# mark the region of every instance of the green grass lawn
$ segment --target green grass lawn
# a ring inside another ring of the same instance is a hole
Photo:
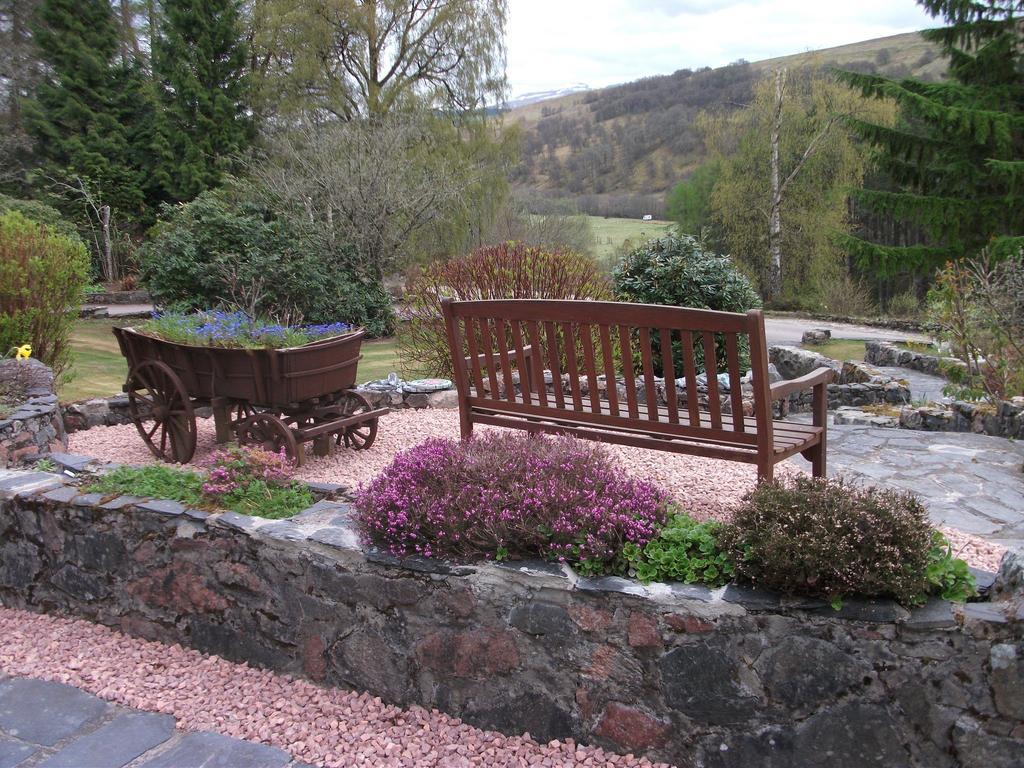
[[[820,345],[803,345],[805,349],[817,352],[827,357],[840,361],[852,360],[863,361],[866,352],[864,340],[852,339],[834,339],[827,343]]]
[[[113,323],[109,320],[93,320],[87,319],[76,322],[71,338],[72,364],[71,368],[72,378],[61,385],[58,393],[62,402],[66,402],[97,397],[106,397],[119,393],[127,377],[127,366],[111,330]]]
[[[113,323],[109,320],[78,320],[71,337],[72,355],[72,378],[60,387],[59,394],[62,403],[97,397],[106,397],[119,393],[127,375],[127,364],[120,352],[111,330]],[[395,339],[390,338],[365,342],[362,347],[363,357],[359,364],[357,379],[359,383],[384,378],[391,372],[400,370]]]
[[[638,219],[616,218],[607,218],[595,216],[589,216],[590,227],[595,240],[594,254],[600,263],[610,265],[618,255],[620,249],[627,240],[636,245],[648,239],[659,237],[667,233],[674,223],[663,221],[643,221]]]

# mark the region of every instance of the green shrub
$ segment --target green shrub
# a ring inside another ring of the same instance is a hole
[[[483,247],[466,256],[445,262],[436,262],[411,276],[407,290],[409,319],[399,330],[399,349],[403,364],[411,371],[436,376],[452,376],[452,366],[440,304],[441,297],[449,297],[462,300],[506,299],[611,299],[609,285],[592,258],[567,250],[538,248],[519,243],[504,243],[499,245]]]
[[[887,314],[892,317],[899,318],[913,318],[919,316],[921,312],[921,303],[913,289],[909,289],[901,293],[895,295],[889,299],[887,306]]]
[[[20,213],[27,219],[46,226],[52,232],[72,238],[80,238],[79,232],[74,224],[66,219],[62,215],[56,208],[36,200],[15,198],[0,194],[0,215],[13,211]]]
[[[78,238],[59,234],[15,211],[0,215],[0,354],[7,354],[10,348],[31,343],[33,356],[50,366],[59,378],[66,370],[70,360],[69,337],[80,307],[84,288],[88,281],[89,255],[84,245]]]
[[[632,576],[645,583],[653,581],[672,581],[686,583],[702,583],[718,586],[730,580],[734,573],[732,564],[716,538],[722,525],[714,522],[699,522],[683,514],[675,514],[659,534],[645,546],[641,547],[631,542],[626,543],[623,548],[624,569],[627,575]]]
[[[802,476],[790,481],[765,484],[749,494],[729,525],[721,531],[720,542],[733,561],[737,575],[761,587],[785,593],[825,598],[836,603],[846,597],[891,597],[906,605],[919,604],[931,588],[928,566],[932,563],[933,532],[922,504],[911,494],[871,487],[859,488],[841,480],[813,479]]]
[[[175,309],[192,310],[219,308],[242,310],[252,317],[267,317],[286,324],[344,322],[365,327],[371,336],[385,336],[394,331],[394,315],[390,297],[380,284],[354,276],[347,266],[354,260],[351,247],[342,245],[327,251],[319,245],[316,237],[299,223],[279,216],[265,206],[227,191],[206,192],[188,204],[164,208],[165,220],[154,228],[154,237],[139,250],[143,281],[157,302]]]
[[[617,297],[623,301],[735,312],[743,312],[761,306],[761,301],[752,284],[727,257],[706,252],[699,240],[687,235],[671,235],[650,241],[626,255],[613,273]],[[727,370],[725,339],[720,333],[716,338],[716,357],[719,373]],[[683,375],[681,342],[673,341],[673,356],[677,378]],[[655,336],[652,340],[656,375],[663,375],[659,339]],[[700,339],[695,339],[695,364],[704,369],[703,347]],[[745,368],[749,363],[749,350],[746,339],[741,337],[741,363]]]

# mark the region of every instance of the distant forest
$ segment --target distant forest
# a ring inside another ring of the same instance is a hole
[[[520,108],[509,113],[507,122],[521,124],[523,135],[521,162],[512,173],[512,183],[521,189],[542,191],[543,196],[571,198],[582,211],[596,215],[637,216],[647,212],[659,217],[664,215],[664,193],[702,164],[706,153],[696,119],[702,111],[734,110],[750,103],[755,83],[785,59],[754,63],[740,61],[721,68],[689,69]],[[852,71],[935,80],[944,69],[937,50],[915,34],[847,46],[815,56],[820,67],[838,66]],[[786,59],[803,59],[811,54],[800,54]]]

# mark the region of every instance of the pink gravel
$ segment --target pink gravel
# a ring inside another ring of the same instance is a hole
[[[667,766],[634,757],[615,755],[598,748],[580,746],[569,740],[538,744],[527,735],[512,737],[471,727],[448,715],[414,706],[404,710],[369,695],[327,688],[183,648],[129,637],[108,628],[82,620],[42,615],[0,607],[0,673],[62,682],[121,705],[175,716],[179,729],[209,731],[281,748],[300,760],[331,768],[354,766],[465,768],[472,766],[603,766]]]
[[[608,449],[626,471],[637,478],[650,480],[668,491],[685,511],[695,518],[727,521],[743,496],[756,484],[756,469],[751,465],[651,450],[609,445]],[[351,488],[367,483],[384,470],[396,454],[430,437],[453,438],[459,435],[458,412],[452,409],[397,410],[380,419],[377,438],[371,449],[363,451],[340,448],[326,458],[311,457],[296,474],[301,479],[340,483]],[[70,434],[70,452],[128,464],[149,464],[157,461],[145,446],[132,424],[110,427],[98,427]],[[997,570],[1006,548],[999,545],[954,529],[943,528],[956,553],[972,566],[992,571]],[[192,463],[198,463],[215,447],[213,419],[198,419],[198,447]],[[791,475],[801,471],[794,463],[784,462],[776,467],[777,476]],[[482,431],[495,428],[483,426],[475,428]]]
[[[651,450],[609,445],[608,449],[626,471],[637,478],[650,480],[670,492],[681,506],[695,518],[726,520],[745,493],[755,486],[756,469],[751,465]],[[397,453],[432,437],[453,438],[459,435],[458,411],[450,409],[410,410],[392,412],[380,420],[376,441],[370,449],[362,451],[340,448],[327,457],[318,458],[311,455],[297,474],[300,479],[340,483],[352,488],[367,483],[383,471]],[[133,424],[110,427],[98,427],[70,434],[70,452],[128,464],[149,464],[157,461],[144,445]],[[199,419],[198,424],[198,444],[193,463],[198,464],[215,446],[213,420]],[[779,475],[800,471],[793,465],[785,463],[776,468]],[[496,428],[481,426],[475,428],[483,431]]]

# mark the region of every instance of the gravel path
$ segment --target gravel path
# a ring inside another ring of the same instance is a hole
[[[415,707],[402,709],[365,694],[329,689],[182,648],[128,637],[91,622],[36,614],[0,607],[0,673],[63,682],[117,704],[174,716],[180,729],[212,732],[274,746],[314,765],[340,768],[359,765],[404,768],[468,768],[472,766],[544,766],[551,768],[566,766],[653,766],[649,761],[557,740],[541,746],[527,736],[513,737],[474,728],[448,715]]]
[[[648,479],[669,491],[684,509],[695,518],[726,520],[745,493],[755,487],[756,471],[753,465],[675,454],[666,452],[609,445],[608,449],[627,472],[641,479]],[[355,451],[343,448],[324,458],[311,457],[296,475],[301,479],[340,483],[353,488],[372,480],[388,465],[396,454],[430,437],[455,438],[459,435],[458,412],[453,409],[410,409],[391,413],[380,420],[377,440],[368,451]],[[133,424],[111,427],[98,427],[70,434],[70,452],[130,464],[154,463],[157,459],[146,449]],[[214,446],[213,420],[199,419],[198,424],[198,447],[193,463],[199,463]],[[800,471],[787,462],[777,467],[778,475]],[[493,428],[477,427],[481,431]]]

